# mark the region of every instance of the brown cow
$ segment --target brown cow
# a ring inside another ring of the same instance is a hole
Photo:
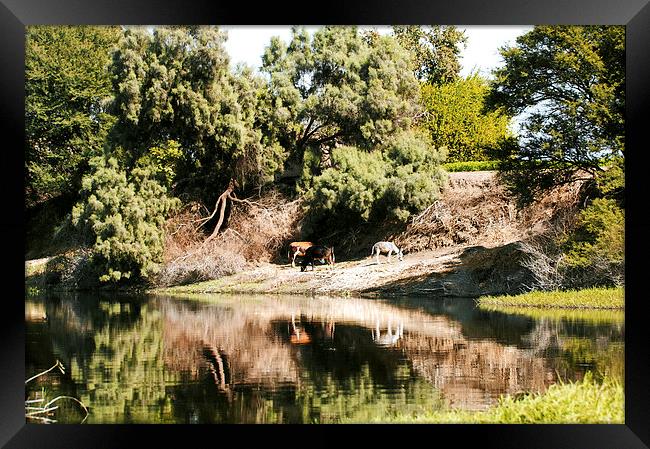
[[[305,252],[301,265],[301,272],[306,271],[307,266],[312,265],[312,272],[314,269],[314,260],[320,260],[326,263],[331,266],[334,264],[335,260],[334,251],[334,247],[327,247],[318,245],[309,247]]]
[[[309,247],[313,246],[313,242],[292,242],[289,246],[288,257],[291,262],[292,267],[295,267],[295,258],[298,256],[304,257],[306,251]]]

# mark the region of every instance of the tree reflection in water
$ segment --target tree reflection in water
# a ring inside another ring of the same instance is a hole
[[[62,388],[72,389],[92,409],[88,422],[336,422],[343,417],[360,421],[397,413],[421,412],[448,406],[476,410],[493,405],[500,394],[542,391],[557,380],[556,372],[568,380],[580,378],[587,368],[623,374],[623,331],[620,323],[591,325],[510,316],[476,309],[471,301],[390,301],[350,298],[249,297],[211,296],[194,298],[190,301],[162,297],[150,298],[102,299],[98,297],[56,298],[27,302],[26,317],[35,342],[27,348],[28,367],[35,370],[55,356],[71,367],[69,378],[61,381]],[[48,321],[41,321],[43,308]]]

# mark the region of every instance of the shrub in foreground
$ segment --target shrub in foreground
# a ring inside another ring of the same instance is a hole
[[[314,177],[312,185],[306,188],[305,199],[309,212],[309,219],[323,229],[330,229],[356,225],[365,222],[387,219],[404,223],[412,214],[420,212],[437,199],[445,180],[444,174],[439,165],[445,151],[429,147],[424,138],[416,133],[404,132],[388,140],[382,146],[370,151],[351,146],[341,146],[334,149],[331,155],[332,166],[323,171],[321,175]]]
[[[475,412],[456,410],[446,410],[417,415],[398,415],[388,418],[376,418],[374,422],[391,423],[472,423],[491,424],[607,424],[624,422],[624,388],[620,381],[607,376],[600,382],[595,381],[592,373],[588,372],[581,381],[551,385],[545,392],[527,395],[522,398],[515,398],[508,395],[501,398],[497,405],[485,411]]]

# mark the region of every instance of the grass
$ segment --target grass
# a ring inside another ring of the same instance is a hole
[[[531,394],[518,399],[509,396],[502,396],[497,405],[485,411],[444,410],[415,415],[407,415],[399,414],[392,417],[372,419],[376,423],[454,423],[531,424],[547,424],[556,423],[585,424],[624,423],[624,391],[622,383],[606,376],[601,383],[595,381],[591,373],[587,373],[581,382],[553,384],[543,393]]]
[[[593,288],[580,290],[558,291],[545,292],[535,291],[513,296],[506,295],[502,296],[483,296],[478,299],[478,303],[480,307],[491,306],[538,307],[572,308],[611,309],[624,309],[624,290],[622,286],[616,288]]]
[[[488,311],[495,311],[507,314],[520,315],[532,318],[537,320],[542,319],[577,321],[586,321],[595,324],[618,324],[624,322],[625,315],[624,310],[614,309],[590,309],[582,308],[578,309],[556,308],[546,308],[525,306],[502,306],[480,305],[480,309]]]
[[[480,171],[488,171],[497,170],[498,168],[499,161],[466,161],[464,162],[453,162],[442,164],[442,166],[446,171],[451,172]]]

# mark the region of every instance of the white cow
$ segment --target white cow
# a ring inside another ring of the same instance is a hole
[[[402,250],[398,248],[395,244],[391,242],[382,241],[374,244],[372,248],[371,257],[374,255],[376,258],[376,262],[379,263],[379,253],[387,253],[388,260],[390,261],[391,254],[396,254],[399,260],[403,260],[403,255]]]

